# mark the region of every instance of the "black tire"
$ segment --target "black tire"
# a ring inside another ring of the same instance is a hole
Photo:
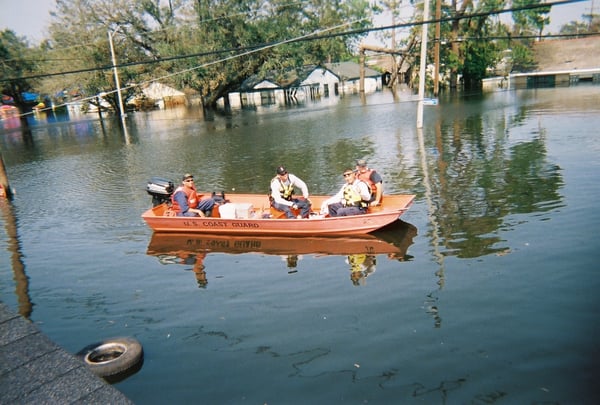
[[[133,374],[139,370],[143,359],[143,350],[141,345],[136,339],[127,337],[121,337],[106,340],[90,345],[78,352],[77,356],[81,358],[89,369],[98,376],[110,380],[120,380],[120,376]]]

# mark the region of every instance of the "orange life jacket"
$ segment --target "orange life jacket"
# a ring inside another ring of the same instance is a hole
[[[177,202],[174,197],[177,192],[182,191],[185,193],[187,200],[189,208],[196,208],[198,204],[198,197],[195,188],[190,188],[179,186],[175,191],[171,197],[172,207],[177,213],[182,213],[181,208]]]
[[[366,183],[369,187],[369,189],[371,192],[372,197],[374,197],[376,192],[376,187],[375,183],[371,180],[371,175],[374,171],[373,169],[369,169],[363,173],[362,174],[359,170],[357,173],[357,178],[362,181]]]

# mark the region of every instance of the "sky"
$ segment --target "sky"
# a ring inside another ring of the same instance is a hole
[[[50,22],[49,12],[54,9],[55,0],[0,0],[0,31],[7,29],[11,29],[19,36],[25,36],[31,44],[38,44],[44,37]],[[562,25],[572,21],[582,21],[581,15],[592,13],[591,8],[594,0],[588,0],[581,2],[557,6],[553,7],[550,17],[551,21],[549,28],[550,32],[557,33]],[[377,24],[383,26],[391,24],[391,20],[386,21],[380,18]],[[594,6],[596,13],[600,13],[600,3]],[[367,43],[373,43],[373,39],[371,38]]]

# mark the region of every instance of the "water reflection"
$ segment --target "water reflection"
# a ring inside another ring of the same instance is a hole
[[[433,148],[435,157],[430,159],[425,171],[431,173],[431,180],[427,179],[430,194],[437,200],[433,215],[437,227],[433,231],[432,239],[444,247],[443,255],[470,258],[491,254],[503,254],[511,247],[502,245],[503,239],[498,233],[505,227],[507,216],[517,214],[542,213],[564,206],[563,198],[559,191],[563,187],[562,168],[549,159],[546,145],[545,128],[537,128],[529,139],[515,141],[511,139],[521,121],[508,122],[504,114],[499,115],[496,122],[485,122],[482,114],[465,119],[450,118],[449,122],[442,118],[437,124],[434,145],[426,145]]]
[[[355,286],[364,285],[367,277],[376,271],[376,260],[377,260],[375,255],[359,254],[355,254],[353,255],[349,255],[346,262],[350,265],[350,278],[352,282]]]
[[[350,279],[355,285],[363,285],[366,278],[376,271],[376,255],[385,255],[389,260],[407,261],[413,258],[406,252],[418,232],[415,226],[400,220],[377,233],[358,236],[336,237],[273,237],[214,235],[208,234],[188,234],[154,233],[147,250],[147,255],[156,256],[161,264],[175,264],[191,266],[200,288],[206,288],[208,283],[204,261],[208,253],[242,254],[259,253],[269,255],[281,256],[286,265],[289,273],[293,273],[302,255],[331,256],[338,256],[349,265]]]
[[[26,273],[20,241],[18,235],[18,225],[13,208],[10,202],[4,198],[0,198],[0,210],[5,226],[7,237],[7,249],[10,253],[13,273],[13,277],[15,282],[15,292],[17,297],[19,314],[25,318],[30,318],[33,306],[29,293],[29,278]]]

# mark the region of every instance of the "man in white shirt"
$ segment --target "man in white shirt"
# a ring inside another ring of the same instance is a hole
[[[271,180],[270,189],[271,204],[276,210],[284,212],[287,218],[292,219],[297,217],[292,210],[300,210],[299,218],[308,218],[310,213],[311,205],[309,198],[308,188],[305,182],[293,174],[289,173],[284,166],[279,166],[276,170],[277,175]],[[294,187],[301,189],[303,198],[293,198]]]
[[[338,216],[344,216],[366,214],[371,196],[371,191],[367,183],[357,178],[356,170],[350,169],[346,169],[343,174],[344,178],[346,182],[337,194],[322,203],[320,214],[328,214],[333,217]]]

